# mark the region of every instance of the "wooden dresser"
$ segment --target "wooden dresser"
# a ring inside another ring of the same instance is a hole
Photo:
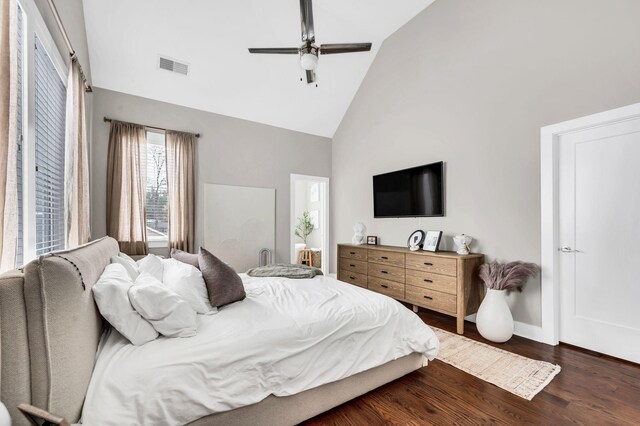
[[[338,246],[338,279],[374,291],[387,295],[395,299],[412,304],[415,312],[421,307],[457,317],[457,333],[464,334],[464,317],[476,312],[484,295],[484,288],[478,276],[478,268],[484,261],[484,255],[480,254],[459,255],[454,252],[434,252],[419,251],[413,252],[404,247],[342,244]]]

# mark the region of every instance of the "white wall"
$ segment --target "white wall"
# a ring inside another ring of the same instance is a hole
[[[95,88],[92,163],[92,236],[96,238],[106,234],[106,163],[108,143],[109,125],[103,122],[103,116],[121,120],[201,133],[196,145],[196,246],[203,242],[203,184],[207,183],[272,188],[276,188],[276,252],[274,258],[276,262],[288,263],[290,255],[290,232],[294,232],[290,220],[290,173],[324,176],[331,176],[331,143],[329,139],[274,127],[112,91]]]
[[[521,1],[501,0],[438,0],[385,41],[333,139],[332,189],[332,244],[350,241],[354,221],[364,221],[370,234],[380,236],[383,244],[402,245],[415,228],[444,230],[446,247],[452,248],[451,236],[463,232],[477,238],[471,249],[485,253],[489,259],[540,261],[540,188],[539,133],[542,126],[640,101],[640,24],[640,1],[552,0]],[[415,219],[373,219],[372,175],[441,160],[446,161],[446,217]],[[512,300],[515,320],[539,326],[541,322],[539,280],[534,280]]]

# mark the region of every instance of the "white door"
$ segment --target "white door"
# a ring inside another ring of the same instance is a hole
[[[560,341],[635,362],[640,363],[640,118],[561,135],[559,141],[559,206],[560,314]]]

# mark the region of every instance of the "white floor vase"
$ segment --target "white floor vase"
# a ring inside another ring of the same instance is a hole
[[[485,339],[499,343],[508,341],[512,337],[514,330],[514,323],[512,314],[506,300],[506,290],[497,290],[489,289],[478,310],[476,318],[476,324],[478,331]]]

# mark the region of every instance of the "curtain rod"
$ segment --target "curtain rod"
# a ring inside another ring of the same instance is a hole
[[[48,0],[48,3],[53,14],[59,29],[62,35],[70,55],[71,59],[77,59],[76,53],[72,46],[59,14],[53,0]],[[78,60],[78,65],[80,70],[80,74],[84,84],[85,92],[93,92],[92,87],[88,83],[79,61]]]
[[[175,130],[164,128],[136,123],[128,122],[127,123],[143,127],[146,129],[157,130],[164,132],[171,131],[175,131]],[[103,120],[104,122],[121,121],[119,120],[115,120],[104,116]],[[193,134],[196,138],[200,138],[201,134],[200,133],[182,132],[184,133],[188,133]]]

